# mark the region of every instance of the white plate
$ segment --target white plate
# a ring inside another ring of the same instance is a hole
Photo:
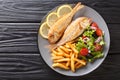
[[[93,9],[87,6],[85,6],[82,10],[78,11],[73,18],[74,19],[75,19],[80,16],[84,16],[92,18],[92,20],[98,24],[98,25],[105,33],[104,39],[106,43],[103,50],[104,56],[103,58],[95,60],[93,63],[88,63],[87,66],[84,67],[77,70],[76,71],[74,74],[72,71],[68,70],[70,71],[67,71],[62,69],[56,68],[52,68],[52,65],[53,63],[51,59],[51,52],[50,54],[49,49],[45,48],[46,45],[49,45],[49,42],[45,39],[41,37],[42,36],[38,34],[38,45],[40,52],[41,55],[43,59],[50,68],[59,73],[64,75],[71,76],[81,76],[87,74],[91,72],[97,68],[99,67],[106,57],[107,56],[110,44],[110,38],[109,31],[106,24],[104,20],[100,15],[101,14],[99,14]],[[50,12],[56,9],[58,6],[57,7],[51,10]],[[46,16],[45,16],[42,21],[41,23],[43,22]]]

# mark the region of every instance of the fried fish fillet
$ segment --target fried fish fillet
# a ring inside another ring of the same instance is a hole
[[[72,18],[76,12],[84,7],[84,5],[81,5],[80,1],[73,9],[71,12],[63,16],[57,20],[55,24],[54,23],[52,27],[51,25],[49,32],[48,33],[48,41],[51,43],[55,43],[60,39],[67,27],[71,22]]]
[[[75,19],[67,28],[64,33],[61,39],[57,44],[51,45],[51,49],[54,49],[58,47],[59,46],[63,45],[67,42],[71,41],[75,39],[83,33],[87,27],[91,24],[92,20],[90,18],[84,17],[78,17],[80,18]]]

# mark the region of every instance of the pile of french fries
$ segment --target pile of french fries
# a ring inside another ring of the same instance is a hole
[[[52,55],[51,53],[52,57],[53,63],[52,67],[57,68],[61,68],[67,70],[72,70],[70,71],[75,72],[76,69],[81,68],[81,67],[86,65],[86,61],[84,60],[82,60],[78,58],[79,56],[79,54],[75,47],[75,43],[69,42],[65,43],[67,44],[58,47],[54,50],[52,50]]]

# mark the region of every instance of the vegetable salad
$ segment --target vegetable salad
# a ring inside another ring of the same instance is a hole
[[[105,44],[104,37],[104,33],[103,32],[95,22],[94,22],[89,26],[87,28],[82,35],[83,36],[80,36],[76,44],[76,48],[79,52],[79,57],[83,59],[89,61],[87,62],[92,62],[96,59],[103,57],[104,55],[102,51],[103,51],[103,48]]]

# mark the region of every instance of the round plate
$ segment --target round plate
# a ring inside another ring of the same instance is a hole
[[[100,65],[104,60],[106,57],[107,56],[110,44],[110,38],[109,31],[105,22],[103,18],[93,9],[87,6],[86,6],[81,10],[80,10],[74,15],[73,20],[81,16],[85,16],[91,18],[92,18],[92,20],[98,24],[100,28],[104,31],[105,34],[104,39],[106,43],[103,50],[104,56],[103,58],[95,60],[93,63],[89,63],[84,67],[77,70],[76,71],[74,74],[71,70],[67,71],[62,69],[56,68],[52,68],[52,65],[53,63],[51,59],[51,53],[50,53],[48,48],[45,47],[48,45],[49,45],[49,43],[46,39],[42,38],[40,34],[39,33],[38,31],[38,45],[40,52],[41,55],[43,59],[47,64],[50,68],[59,73],[64,75],[71,76],[81,76],[87,74],[91,72],[100,66]],[[41,23],[45,20],[45,18],[47,15],[43,18],[43,19]],[[51,10],[50,12],[56,9],[58,6],[57,7]]]

